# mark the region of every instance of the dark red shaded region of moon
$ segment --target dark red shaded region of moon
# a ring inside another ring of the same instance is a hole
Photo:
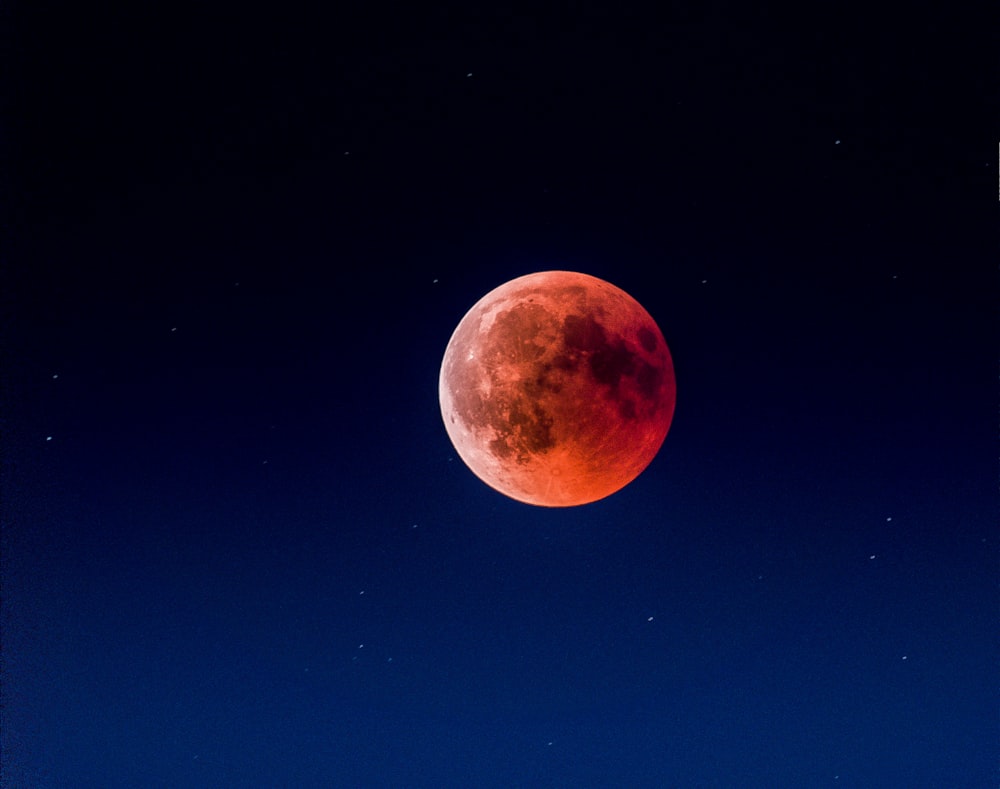
[[[562,507],[584,504],[607,497],[631,482],[649,465],[661,447],[673,418],[676,390],[671,355],[659,327],[645,309],[627,293],[601,279],[575,272],[547,271],[516,278],[490,292],[470,309],[453,333],[443,358],[439,382],[440,405],[447,432],[463,461],[483,482],[515,500],[539,506]]]

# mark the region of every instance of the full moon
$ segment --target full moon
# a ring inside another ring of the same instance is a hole
[[[439,376],[439,399],[446,431],[463,461],[483,482],[512,499],[539,506],[565,507],[591,503],[615,493],[635,479],[651,463],[666,437],[674,413],[676,390],[671,354],[658,326],[646,310],[628,294],[608,282],[586,274],[564,271],[546,271],[515,278],[488,293],[470,309],[456,328],[446,348]]]

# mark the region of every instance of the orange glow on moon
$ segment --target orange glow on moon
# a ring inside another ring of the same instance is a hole
[[[547,271],[516,278],[491,291],[470,309],[453,333],[444,355],[439,378],[439,398],[446,430],[461,458],[482,481],[508,497],[533,505],[559,507],[585,504],[609,496],[634,480],[652,461],[664,441],[673,416],[676,392],[672,358],[661,331],[646,310],[628,294],[608,282],[579,272]]]

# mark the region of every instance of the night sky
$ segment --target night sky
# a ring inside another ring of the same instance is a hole
[[[963,789],[998,786],[997,264],[996,55],[987,21],[948,7],[890,18],[824,3],[794,16],[725,1],[657,6],[655,15],[587,4],[514,8],[472,3],[416,11],[372,4],[75,3],[16,3],[5,12],[4,235],[0,282],[2,509],[2,786],[21,789],[144,787],[878,787]],[[440,361],[455,325],[481,296],[511,278],[544,269],[582,270],[625,289],[655,317],[674,355],[678,396],[673,426],[653,464],[620,493],[581,508],[545,509],[514,502],[481,483],[460,461],[445,432],[436,396]]]

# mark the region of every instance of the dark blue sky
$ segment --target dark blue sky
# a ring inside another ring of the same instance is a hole
[[[21,7],[10,13],[9,242],[2,291],[2,786],[16,787],[995,787],[998,783],[996,337],[996,121],[979,24],[947,10],[900,19],[788,18],[719,3],[665,8],[649,18],[586,5],[554,11],[310,11],[249,5]],[[619,494],[582,508],[547,510],[512,502],[485,486],[459,461],[442,426],[437,399],[438,366],[453,328],[479,297],[512,277],[557,267],[605,277],[634,296],[657,320],[673,352],[679,394],[674,424],[654,464]]]

